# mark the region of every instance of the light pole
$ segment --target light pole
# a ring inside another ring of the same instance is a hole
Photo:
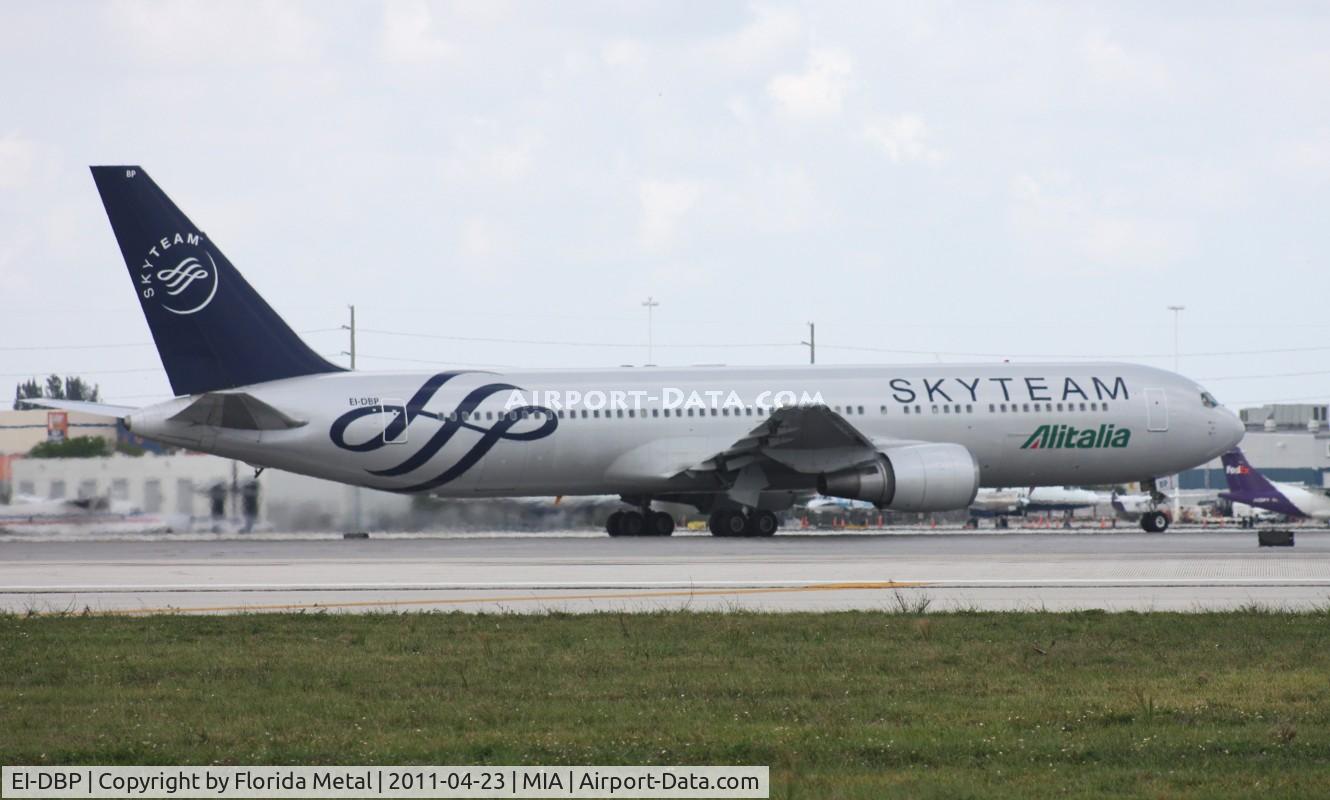
[[[648,312],[648,354],[647,365],[650,366],[654,365],[653,348],[653,309],[661,304],[650,295],[641,305],[647,308]]]
[[[343,351],[343,355],[348,355],[350,370],[355,372],[356,366],[356,318],[354,305],[348,305],[350,318],[349,325],[344,325],[340,328],[349,332],[349,351]],[[352,486],[352,525],[354,532],[362,532],[362,521],[363,517],[360,486]]]
[[[1186,309],[1184,305],[1170,305],[1166,308],[1173,313],[1174,319],[1174,369],[1175,373],[1179,371],[1180,367],[1180,313]],[[1180,474],[1173,476],[1172,521],[1175,523],[1179,521],[1180,507]]]
[[[1175,372],[1179,371],[1179,366],[1180,354],[1179,349],[1180,337],[1180,313],[1185,310],[1185,306],[1179,305],[1170,305],[1166,308],[1174,313],[1174,368]]]
[[[815,324],[811,320],[808,324],[809,332],[809,336],[808,340],[799,343],[806,346],[809,348],[809,364],[815,364]]]

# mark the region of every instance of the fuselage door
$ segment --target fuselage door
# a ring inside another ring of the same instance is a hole
[[[1147,429],[1152,432],[1162,432],[1168,430],[1168,417],[1167,396],[1164,389],[1156,388],[1146,388],[1145,393],[1147,408]]]
[[[382,437],[384,444],[405,444],[408,439],[408,428],[405,401],[398,399],[385,397],[380,400],[382,428]]]

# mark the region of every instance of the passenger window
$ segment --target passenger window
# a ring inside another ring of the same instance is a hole
[[[988,409],[989,413],[994,413],[995,411],[995,405],[993,404],[989,404]]]
[[[1000,405],[1000,408],[1002,413],[1006,413],[1007,409],[1007,407],[1005,403]]]
[[[1086,403],[1082,402],[1081,404],[1080,402],[1080,411],[1084,412],[1085,411],[1087,410]]]
[[[949,414],[951,411],[951,407],[945,404],[942,408],[944,414]],[[936,406],[935,408],[935,414],[936,412]]]
[[[936,405],[932,405],[931,407],[931,411],[934,415],[938,413],[938,406]]]
[[[651,416],[654,418],[659,417],[659,410],[657,409],[652,409],[651,412]]]
[[[1030,410],[1029,404],[1023,404],[1023,411],[1028,413]]]
[[[903,411],[906,415],[910,414],[910,408],[908,405],[904,406],[903,407]]]
[[[1101,406],[1101,410],[1106,412],[1110,409],[1109,408],[1107,403],[1103,403]]]
[[[920,414],[922,413],[921,406],[922,405],[915,404],[914,409],[916,414]]]
[[[973,406],[970,404],[966,404],[965,409],[966,409],[966,413],[969,414],[973,413]]]

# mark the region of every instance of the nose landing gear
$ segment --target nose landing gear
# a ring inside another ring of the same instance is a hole
[[[1142,487],[1151,495],[1151,502],[1150,509],[1141,516],[1140,525],[1143,530],[1148,533],[1164,533],[1168,528],[1172,520],[1163,512],[1158,510],[1158,506],[1166,501],[1167,497],[1158,489],[1155,479],[1150,479],[1142,482]]]
[[[1144,513],[1141,518],[1140,523],[1143,530],[1148,533],[1162,533],[1166,531],[1170,525],[1170,521],[1167,515],[1163,511],[1154,510]]]

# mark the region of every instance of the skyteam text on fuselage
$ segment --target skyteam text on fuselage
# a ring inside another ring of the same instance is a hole
[[[908,512],[967,508],[980,487],[1104,484],[1148,480],[1196,466],[1234,447],[1244,431],[1236,417],[1191,380],[1157,368],[1115,363],[637,368],[495,372],[470,370],[383,374],[346,371],[315,354],[244,280],[218,247],[175,206],[140,167],[92,167],[92,173],[176,398],[147,408],[100,407],[145,437],[250,463],[382,490],[464,497],[618,494],[629,508],[610,517],[611,534],[669,534],[674,522],[651,508],[653,501],[682,501],[710,514],[716,535],[770,535],[777,527],[775,512],[816,491]]]

